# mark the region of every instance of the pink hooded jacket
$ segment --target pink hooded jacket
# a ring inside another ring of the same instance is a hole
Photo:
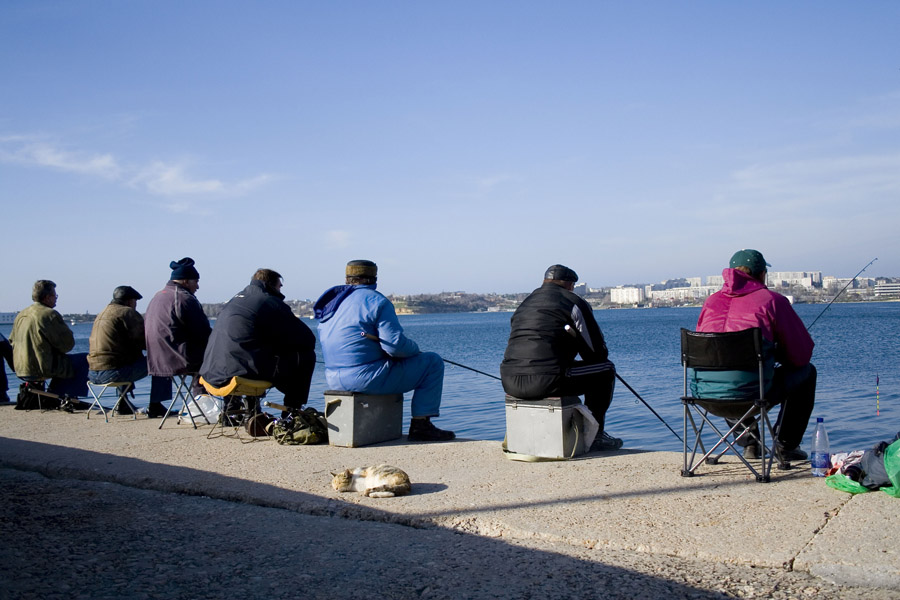
[[[736,269],[726,268],[722,273],[724,280],[723,288],[708,298],[701,311],[696,331],[707,332],[729,332],[759,327],[764,338],[776,344],[775,357],[781,363],[794,366],[804,366],[810,362],[814,344],[802,321],[793,309],[787,298],[768,289],[763,283]]]

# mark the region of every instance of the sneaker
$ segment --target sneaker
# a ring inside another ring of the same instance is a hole
[[[590,452],[601,451],[612,451],[620,449],[623,445],[623,439],[613,437],[604,431],[596,437],[591,446]]]
[[[160,418],[166,416],[167,410],[161,402],[152,402],[148,404],[147,410],[147,414],[148,418]],[[174,416],[178,414],[177,411],[168,411],[168,416]]]
[[[438,428],[428,419],[412,419],[410,425],[407,437],[409,441],[434,442],[443,441],[447,441],[455,439],[455,433],[451,431],[442,430]]]
[[[781,448],[779,449],[782,460],[786,462],[799,461],[803,461],[808,460],[808,454],[798,447],[788,450]]]

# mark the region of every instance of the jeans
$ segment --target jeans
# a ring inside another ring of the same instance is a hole
[[[90,370],[88,376],[89,380],[93,383],[100,384],[105,384],[115,382],[134,382],[144,378],[148,374],[146,358],[142,357],[141,359],[130,365],[116,369],[100,370],[101,371]]]

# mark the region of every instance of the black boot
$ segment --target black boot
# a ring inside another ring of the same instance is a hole
[[[414,418],[411,420],[408,434],[408,440],[413,441],[430,442],[449,441],[455,439],[455,433],[451,431],[441,430],[431,423],[429,416],[424,418]]]

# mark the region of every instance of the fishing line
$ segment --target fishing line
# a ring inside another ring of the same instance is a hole
[[[443,361],[449,364],[469,370],[494,379],[501,381],[501,378],[496,376],[450,360],[442,358]],[[365,332],[361,332],[360,335],[370,340],[396,347],[396,344],[383,340],[376,336]]]
[[[876,257],[860,270],[839,292],[825,307],[807,328],[808,332],[811,328],[828,309],[859,276],[861,274],[873,263],[878,260]]]

